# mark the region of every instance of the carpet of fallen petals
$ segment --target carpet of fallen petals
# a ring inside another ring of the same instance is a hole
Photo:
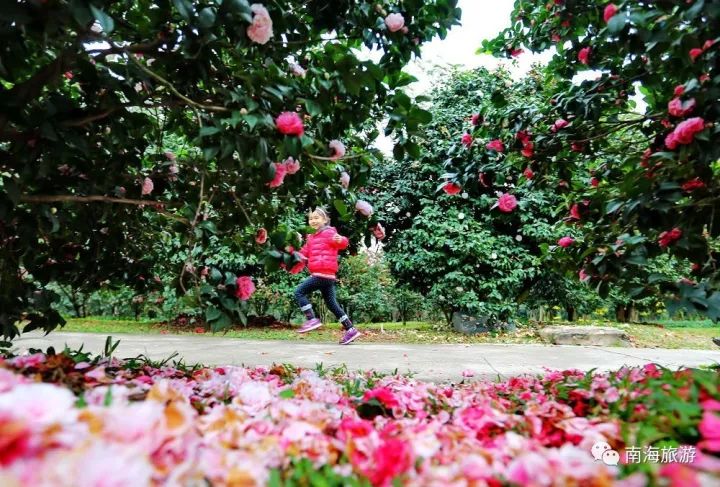
[[[411,377],[349,372],[343,369],[298,369],[288,365],[251,368],[232,366],[205,368],[132,359],[101,358],[67,350],[59,354],[38,353],[0,359],[0,486],[66,486],[335,485],[490,486],[509,485],[642,486],[657,483],[681,486],[720,483],[720,381],[716,370],[666,370],[651,364],[641,368],[626,368],[610,373],[548,370],[543,376],[521,376],[502,381],[476,380],[468,370],[453,384],[425,383]],[[693,458],[641,458],[639,462],[628,461],[628,449],[693,449]],[[618,466],[594,458],[592,448],[597,442],[606,442],[621,455]]]

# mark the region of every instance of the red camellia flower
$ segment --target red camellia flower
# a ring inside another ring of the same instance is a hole
[[[683,102],[678,98],[673,98],[668,104],[668,111],[670,115],[677,117],[685,117],[695,109],[696,103],[694,97],[687,101]]]
[[[705,73],[698,78],[701,84],[709,80],[710,78],[709,74]]]
[[[69,72],[65,72],[63,76],[67,79],[70,80],[72,80],[74,76],[72,72],[68,71]]]
[[[692,61],[694,62],[698,56],[699,56],[704,52],[703,49],[699,48],[694,48],[689,51],[689,55],[690,55]]]
[[[571,150],[577,152],[583,152],[584,150],[584,144],[581,142],[572,142],[571,145]]]
[[[260,244],[260,245],[264,244],[267,240],[268,234],[266,229],[264,228],[260,228],[257,232],[255,238],[256,243]]]
[[[682,185],[682,189],[687,192],[691,192],[697,189],[701,189],[706,187],[706,184],[698,177],[687,181]]]
[[[277,118],[275,122],[279,132],[285,135],[291,135],[302,136],[304,133],[304,128],[302,120],[298,114],[294,112],[282,112]]]
[[[534,143],[532,142],[527,142],[523,147],[521,151],[521,153],[524,157],[528,158],[532,158],[534,154]]]
[[[682,235],[682,230],[676,227],[671,230],[663,232],[659,235],[658,242],[661,248],[665,248],[680,239]]]
[[[482,122],[482,118],[480,114],[478,113],[474,113],[476,114],[472,114],[471,118],[471,122],[473,126],[477,126]]]
[[[497,204],[500,211],[506,213],[511,213],[517,206],[517,202],[516,198],[512,195],[504,193],[498,198]]]
[[[617,6],[613,4],[609,4],[605,7],[604,11],[603,16],[605,22],[607,23],[613,17],[614,17],[618,10]]]
[[[306,264],[304,263],[306,262],[302,261],[293,265],[293,266],[289,271],[290,274],[297,274],[301,272],[304,268]]]
[[[578,273],[580,281],[584,282],[590,279],[591,276],[586,273],[584,269],[580,269],[579,273]]]
[[[524,53],[524,50],[522,49],[511,49],[510,51],[510,55],[513,57],[517,57]]]
[[[368,390],[364,393],[363,400],[368,401],[372,399],[375,399],[387,408],[390,409],[400,405],[398,400],[395,396],[391,389],[387,387],[377,387],[374,389]]]
[[[243,301],[247,301],[252,295],[255,291],[255,286],[250,276],[241,276],[236,279],[236,287],[235,296]]]
[[[599,179],[595,177],[592,177],[590,181],[591,186],[594,187],[598,187],[599,183]]]
[[[551,131],[555,133],[556,132],[569,125],[569,122],[563,119],[559,119],[557,120],[556,120],[551,128]]]
[[[678,145],[685,145],[689,144],[693,141],[695,134],[704,130],[704,119],[700,117],[695,117],[679,123],[674,131],[666,137],[665,141],[666,147],[672,150],[676,149]]]
[[[582,64],[587,65],[589,64],[589,60],[591,53],[591,48],[589,47],[584,47],[579,51],[578,55],[578,59]]]
[[[520,142],[524,145],[530,141],[530,136],[528,132],[524,130],[522,130],[517,132],[516,137]]]
[[[392,480],[402,473],[408,471],[413,464],[413,451],[409,442],[398,438],[390,438],[383,441],[379,447],[374,450],[371,470],[365,474],[373,485],[382,486],[389,486]]]
[[[461,141],[464,146],[469,147],[472,145],[474,139],[473,139],[472,135],[468,133],[464,133],[462,136]]]
[[[442,188],[446,193],[450,195],[454,195],[458,194],[461,190],[461,186],[457,185],[456,183],[448,182]]]
[[[527,168],[523,171],[523,175],[529,180],[533,179],[534,175],[534,173],[530,167],[525,167]]]
[[[570,215],[572,219],[580,220],[581,218],[579,205],[577,203],[573,204],[570,210]]]
[[[486,148],[490,150],[494,150],[498,152],[504,152],[505,148],[504,144],[503,144],[502,140],[498,139],[496,139],[489,142],[486,146]]]
[[[691,271],[693,272],[697,272],[701,270],[701,265],[697,263],[693,263],[691,267]]]
[[[551,36],[551,40],[556,43],[559,42],[560,42],[561,38],[559,34],[555,33],[554,32]]]
[[[560,238],[557,242],[559,246],[564,248],[568,247],[573,244],[575,240],[572,237],[567,236]]]
[[[675,87],[674,91],[674,95],[677,96],[681,96],[684,94],[685,90],[685,89],[684,85],[679,85]]]

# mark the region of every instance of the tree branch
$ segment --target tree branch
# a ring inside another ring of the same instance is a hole
[[[67,195],[20,195],[20,201],[27,203],[45,203],[68,202],[84,203],[99,202],[135,205],[152,205],[171,206],[177,204],[172,202],[165,202],[150,200],[145,200],[118,198],[100,195],[85,196]]]
[[[330,157],[319,156],[311,154],[307,154],[310,158],[318,160],[333,161],[340,161],[350,159],[359,158],[364,156],[368,154],[358,154],[341,157],[340,158]]]
[[[148,68],[138,61],[134,55],[128,51],[124,51],[127,56],[133,64],[134,64],[143,72],[166,86],[171,92],[184,101],[190,106],[208,111],[222,113],[229,113],[232,111],[226,107],[211,105],[207,105],[194,101],[182,94],[175,88],[173,84],[158,74]]]

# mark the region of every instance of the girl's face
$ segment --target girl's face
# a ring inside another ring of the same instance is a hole
[[[311,227],[316,230],[320,228],[328,222],[321,214],[317,212],[312,212],[309,216],[308,222]]]

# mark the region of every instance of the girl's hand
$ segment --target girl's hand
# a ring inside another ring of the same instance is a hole
[[[342,236],[339,235],[341,234],[336,233],[333,237],[333,241],[337,243],[343,242],[342,241]]]

